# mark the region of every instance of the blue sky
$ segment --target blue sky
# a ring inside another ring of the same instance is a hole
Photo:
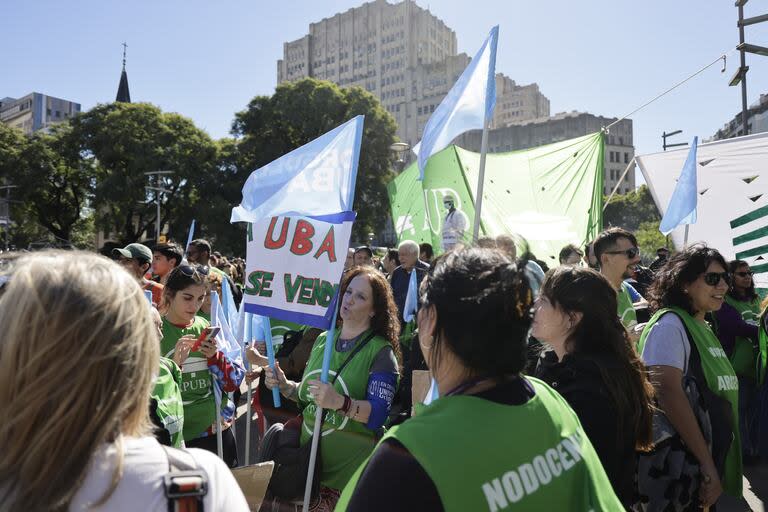
[[[243,109],[253,96],[272,93],[276,83],[276,62],[282,55],[282,43],[306,35],[309,23],[362,4],[358,1],[326,0],[263,0],[214,2],[194,0],[116,1],[5,0],[1,11],[4,22],[0,37],[0,96],[18,97],[33,90],[82,103],[83,109],[114,100],[121,67],[122,41],[128,42],[128,69],[132,99],[152,103],[187,116],[216,139],[228,135],[234,112]],[[501,25],[497,69],[522,84],[536,82],[551,102],[552,113],[575,110],[620,117],[738,44],[737,11],[732,0],[557,1],[475,0],[434,0],[418,2],[456,31],[460,51],[473,55],[494,23]],[[633,117],[636,149],[639,154],[661,151],[661,131],[685,130],[676,141],[689,141],[696,135],[706,139],[741,109],[740,88],[726,85],[738,65],[738,52],[728,56],[727,71],[721,74],[719,64]],[[749,103],[768,91],[768,57],[747,55]],[[768,23],[747,28],[747,42],[768,46]],[[768,13],[766,2],[751,1],[745,6],[746,16]]]

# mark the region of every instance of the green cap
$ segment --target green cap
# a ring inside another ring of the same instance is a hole
[[[132,243],[121,249],[117,248],[113,249],[113,255],[117,256],[118,255],[131,259],[135,259],[141,262],[152,262],[153,258],[153,253],[147,246],[137,243]]]

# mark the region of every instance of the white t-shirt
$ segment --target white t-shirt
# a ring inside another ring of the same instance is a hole
[[[643,349],[642,358],[647,366],[670,366],[680,369],[685,375],[688,371],[688,366],[691,349],[685,328],[679,316],[673,313],[665,314],[652,326]]]
[[[105,504],[95,509],[90,508],[89,504],[98,501],[109,487],[115,465],[116,449],[114,444],[105,445],[95,453],[88,474],[72,502],[69,510],[79,512],[89,510],[118,511],[151,511],[166,512],[168,508],[164,485],[164,477],[168,472],[169,463],[165,452],[160,444],[152,436],[141,438],[125,438],[124,447],[124,466],[123,476],[115,490]],[[214,511],[237,512],[250,510],[247,503],[229,468],[214,454],[203,449],[186,449],[194,458],[199,468],[208,474],[208,492],[204,500],[205,510]]]
[[[468,218],[466,214],[460,210],[456,209],[448,213],[443,223],[442,236],[442,245],[444,250],[450,250],[458,243],[464,241],[464,234],[468,226]]]

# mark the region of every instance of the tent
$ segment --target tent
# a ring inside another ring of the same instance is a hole
[[[697,222],[689,227],[689,244],[701,241],[719,250],[726,259],[741,259],[748,262],[755,273],[756,288],[768,289],[768,132],[701,144],[697,151],[697,185],[698,189]],[[662,215],[666,210],[688,152],[687,148],[635,157],[648,185],[653,198]],[[684,229],[681,225],[670,234],[676,247],[683,247]]]
[[[496,236],[502,233],[520,235],[528,242],[531,252],[551,266],[558,265],[558,253],[565,244],[572,243],[582,246],[597,235],[602,226],[603,163],[604,153],[603,134],[599,132],[581,137],[525,150],[487,155],[481,225],[481,236]],[[465,234],[466,241],[471,240],[480,155],[455,146],[450,146],[431,157],[425,170],[424,181],[418,181],[419,169],[415,162],[388,185],[391,210],[398,241],[411,240],[430,243],[438,253],[441,248],[442,222],[446,215],[442,199],[448,193],[453,193],[458,207],[469,217],[469,226]]]

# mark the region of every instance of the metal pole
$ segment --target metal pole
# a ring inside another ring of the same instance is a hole
[[[481,221],[481,215],[483,194],[485,167],[487,153],[488,135],[490,120],[486,113],[481,142],[481,153],[479,167],[479,172],[477,190],[477,195],[475,205],[473,232],[473,242],[476,242],[479,236],[479,232]]]
[[[739,39],[742,46],[740,50],[740,63],[742,74],[741,84],[742,96],[742,115],[743,135],[748,135],[748,122],[747,91],[747,83],[746,85],[747,72],[745,60],[745,50],[743,46],[745,39],[744,25],[742,24],[743,20],[743,3],[739,3],[738,7],[739,19]]]
[[[160,180],[160,176],[158,173],[156,176],[156,185],[158,190],[156,190],[156,216],[157,214],[156,221],[156,242],[159,242],[160,238],[160,187],[161,189]]]
[[[5,251],[8,252],[9,250],[9,235],[11,218],[10,211],[10,191],[11,187],[7,185],[6,190],[6,205],[8,212],[6,219],[5,232]]]
[[[689,229],[690,224],[686,224],[685,227],[684,238],[684,242],[683,249],[686,249],[688,245]]]

